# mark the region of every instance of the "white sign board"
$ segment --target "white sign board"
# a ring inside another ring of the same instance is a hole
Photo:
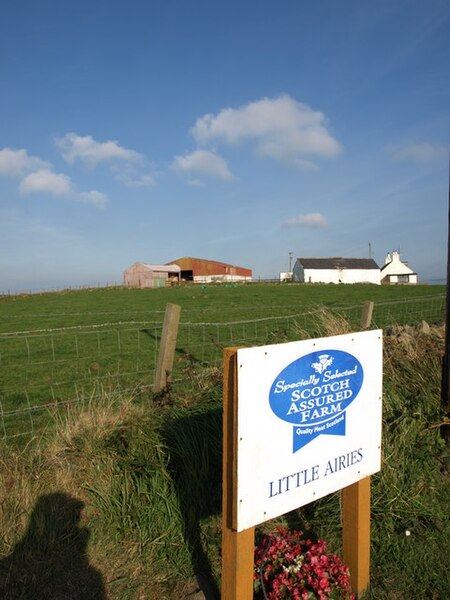
[[[380,470],[381,445],[382,389],[382,330],[364,332],[237,350],[238,381],[237,436],[237,531],[243,530],[285,513],[347,486]]]

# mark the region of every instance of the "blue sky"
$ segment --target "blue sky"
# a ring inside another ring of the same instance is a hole
[[[373,256],[381,267],[387,252],[398,248],[422,281],[443,278],[446,270],[450,115],[450,3],[446,0],[347,0],[219,1],[211,0],[76,0],[26,0],[3,3],[0,27],[0,291],[18,291],[121,281],[123,269],[137,261],[162,263],[184,256],[208,258],[252,268],[255,276],[272,277],[288,269],[289,251],[296,257],[367,257],[371,243]]]

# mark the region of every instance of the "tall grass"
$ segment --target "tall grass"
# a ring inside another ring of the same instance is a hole
[[[195,363],[185,365],[184,382],[155,397],[120,396],[116,390],[102,390],[95,402],[85,401],[54,414],[51,434],[31,439],[26,447],[0,445],[0,597],[27,600],[51,597],[167,600],[183,598],[197,587],[196,578],[209,587],[210,598],[220,589],[221,499],[221,372],[217,369],[201,370]],[[450,580],[448,503],[450,496],[448,472],[448,450],[439,436],[440,410],[439,406],[440,362],[443,342],[438,329],[427,334],[393,328],[385,338],[383,464],[381,472],[372,477],[372,584],[367,596],[370,600],[443,600],[450,597]],[[328,539],[335,551],[341,550],[340,496],[339,492],[275,520]],[[315,335],[330,335],[344,332],[349,326],[343,318],[322,314],[312,326]],[[261,532],[274,527],[274,521],[262,525]],[[308,335],[299,327],[298,338]]]
[[[164,598],[190,578],[190,554],[184,542],[181,509],[168,466],[169,461],[167,449],[159,431],[163,414],[136,405],[129,399],[119,405],[106,395],[101,402],[68,411],[64,418],[59,417],[53,438],[35,439],[22,451],[3,445],[0,466],[3,482],[9,488],[1,507],[1,555],[7,555],[26,538],[26,524],[35,507],[47,497],[51,506],[52,494],[64,494],[83,503],[85,508],[82,525],[87,525],[90,531],[90,554],[97,569],[103,574],[104,586],[110,598]],[[34,575],[39,563],[38,581],[47,581],[60,562],[59,555],[54,553],[42,560],[31,552],[28,568]],[[51,583],[38,592],[27,581],[25,598],[52,598]],[[42,531],[41,544],[54,534],[50,523],[48,529]],[[1,568],[0,562],[0,581],[7,576]],[[9,598],[5,590],[2,598]]]
[[[402,592],[400,597],[443,599],[450,597],[450,566],[448,549],[450,540],[449,514],[450,498],[450,482],[446,465],[449,450],[440,435],[440,398],[442,338],[436,330],[429,335],[418,333],[409,337],[402,334],[397,336],[395,330],[386,339],[384,407],[384,454],[383,469],[374,479],[372,514],[373,553],[375,565],[371,598],[393,598],[396,590]]]

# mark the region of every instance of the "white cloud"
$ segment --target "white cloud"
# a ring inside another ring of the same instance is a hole
[[[287,220],[284,224],[285,227],[298,227],[321,228],[326,227],[328,223],[324,216],[320,213],[310,213],[308,214],[300,215]]]
[[[94,190],[87,192],[79,192],[74,188],[71,178],[63,174],[57,174],[47,169],[31,173],[22,179],[19,189],[22,194],[39,193],[48,193],[60,197],[64,197],[76,201],[90,204],[98,208],[104,208],[108,202],[108,198],[104,193]]]
[[[311,161],[297,158],[295,158],[290,161],[292,165],[300,170],[305,171],[317,171],[319,170],[317,165]]]
[[[433,160],[438,160],[446,156],[448,151],[444,146],[427,142],[420,142],[418,143],[412,143],[400,145],[392,145],[388,147],[388,150],[394,159],[399,160],[410,160],[421,163],[435,161]]]
[[[193,178],[188,180],[188,185],[192,187],[204,188],[206,187],[204,182],[198,179]]]
[[[93,168],[102,163],[106,163],[113,173],[116,180],[128,187],[149,187],[155,185],[155,179],[154,174],[148,172],[149,163],[143,155],[133,150],[122,147],[117,141],[111,140],[104,142],[98,142],[91,136],[81,136],[73,132],[67,134],[62,138],[55,139],[56,146],[61,150],[63,158],[70,164],[80,161],[87,166]]]
[[[155,179],[153,175],[149,174],[145,174],[137,176],[131,176],[127,174],[121,174],[117,176],[118,180],[128,187],[140,188],[141,187],[150,187],[155,185]]]
[[[172,164],[172,169],[179,172],[187,174],[194,174],[208,176],[218,178],[224,180],[232,180],[233,176],[229,169],[225,160],[216,153],[206,150],[199,149],[183,156],[176,156]],[[198,181],[192,178],[191,181],[197,181],[198,186]]]
[[[115,175],[115,179],[124,185],[128,187],[138,188],[143,187],[150,187],[155,185],[155,176],[150,173],[139,173],[135,165],[128,163],[121,165],[112,165],[111,170]]]
[[[89,166],[95,166],[102,162],[120,161],[133,162],[139,162],[143,157],[137,152],[120,146],[117,141],[111,140],[104,142],[98,142],[91,136],[80,136],[74,132],[66,134],[63,138],[55,138],[55,143],[60,150],[65,161],[72,165],[77,159]]]
[[[42,169],[49,168],[50,164],[37,157],[28,155],[28,152],[24,149],[17,150],[9,148],[0,149],[0,173],[5,175],[20,176],[27,172]]]
[[[37,157],[30,156],[25,149],[16,150],[8,148],[0,149],[0,174],[10,175],[14,175],[21,178],[19,186],[19,190],[21,194],[45,193],[60,197],[66,197],[75,201],[88,203],[98,208],[102,208],[106,206],[108,199],[104,193],[94,190],[87,192],[78,192],[73,184],[72,179],[67,175],[60,173],[58,174],[53,171],[51,163],[44,161]]]
[[[92,205],[96,207],[101,209],[106,207],[108,200],[107,196],[103,193],[95,190],[88,192],[84,192],[77,194],[77,198],[81,201]]]
[[[249,141],[256,144],[256,149],[261,155],[288,162],[296,167],[310,169],[315,166],[309,161],[302,160],[306,156],[335,157],[341,152],[341,144],[327,131],[324,113],[312,110],[308,105],[296,101],[289,96],[285,95],[277,98],[264,98],[236,109],[230,108],[221,110],[217,115],[207,114],[198,119],[191,132],[198,144],[203,145],[213,142],[221,142],[231,145]]]
[[[72,191],[72,183],[70,177],[63,174],[57,174],[47,169],[43,169],[32,173],[31,173],[22,179],[19,188],[21,193],[47,192],[57,196],[69,195]]]

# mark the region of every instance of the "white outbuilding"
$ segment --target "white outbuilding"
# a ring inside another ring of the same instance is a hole
[[[381,269],[381,283],[398,283],[417,284],[417,273],[412,270],[405,261],[402,261],[400,257],[400,253],[396,251],[393,251],[387,254],[384,265]]]
[[[380,284],[380,268],[372,258],[349,258],[333,257],[331,258],[298,258],[294,266],[293,273],[293,281],[303,283],[342,283],[346,284],[365,283]]]

